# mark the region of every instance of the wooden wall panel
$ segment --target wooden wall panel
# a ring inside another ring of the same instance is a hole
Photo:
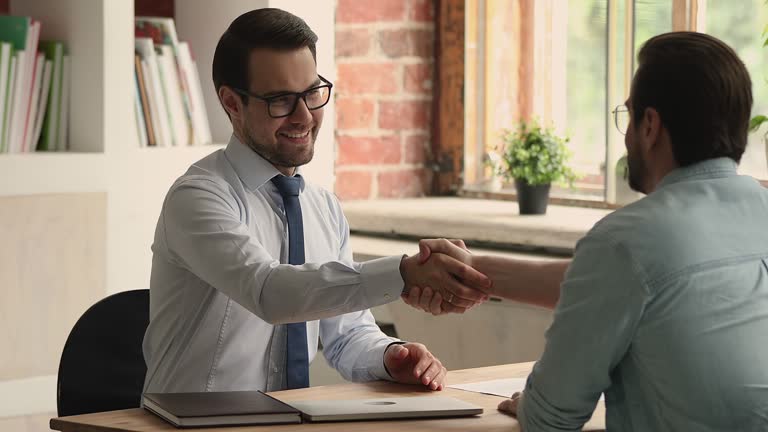
[[[435,92],[433,102],[434,123],[433,144],[434,165],[437,171],[433,179],[432,193],[438,195],[455,194],[461,185],[461,175],[463,168],[464,134],[464,75],[465,53],[465,0],[437,0],[435,67]]]
[[[0,198],[0,348],[0,381],[56,374],[63,345],[74,323],[87,308],[106,294],[106,223],[107,201],[105,193],[89,193],[8,197]]]

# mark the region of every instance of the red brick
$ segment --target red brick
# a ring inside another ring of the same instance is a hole
[[[379,127],[383,129],[395,130],[410,129],[415,129],[428,130],[429,126],[431,105],[430,101],[387,101],[379,103]]]
[[[337,23],[363,23],[387,21],[403,21],[406,16],[406,0],[338,0],[336,17]]]
[[[376,64],[366,63],[342,63],[338,64],[337,93],[347,95],[376,94],[391,94],[398,92],[398,65],[390,63],[380,63]]]
[[[369,199],[371,194],[371,188],[373,176],[369,171],[346,171],[336,173],[335,188],[336,195],[342,200]]]
[[[336,103],[337,129],[369,129],[374,127],[374,101],[367,99],[358,98],[338,97]]]
[[[426,162],[429,149],[429,135],[420,135],[412,135],[405,138],[404,163],[419,164]]]
[[[337,165],[368,164],[395,164],[400,163],[401,157],[400,135],[391,135],[379,137],[362,137],[346,136],[342,135],[337,137],[338,147],[338,154]]]
[[[434,22],[435,1],[431,0],[411,0],[409,4],[409,12],[408,16],[411,21]]]
[[[408,30],[398,29],[396,30],[383,30],[378,32],[378,39],[381,50],[387,56],[393,58],[408,56],[415,56],[432,59],[434,55],[434,33],[432,30],[420,29],[412,29]]]
[[[368,54],[371,44],[371,33],[366,29],[353,29],[351,30],[337,30],[335,35],[336,53],[337,58],[342,57],[364,56]]]
[[[378,176],[378,194],[380,198],[396,198],[417,197],[424,196],[426,185],[426,171],[422,169],[416,170],[412,169],[403,170],[380,172]]]
[[[408,92],[424,94],[430,93],[432,89],[433,77],[433,65],[430,63],[421,63],[417,64],[411,64],[405,65],[404,74],[404,89]]]

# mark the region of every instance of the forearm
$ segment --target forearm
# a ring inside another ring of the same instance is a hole
[[[345,379],[355,382],[360,382],[383,379],[392,380],[384,366],[384,354],[387,347],[398,339],[389,337],[383,333],[375,322],[374,318],[369,310],[365,310],[320,320],[320,336],[323,346],[323,353],[329,365],[338,371]]]
[[[275,269],[259,288],[257,281],[249,290],[262,313],[262,319],[273,324],[317,320],[366,309],[398,300],[402,292],[403,284],[397,268],[401,257],[388,257],[355,264],[351,268],[347,263],[335,262],[320,264],[305,264],[301,266],[280,265]]]
[[[554,308],[559,298],[560,292],[560,287],[571,260],[565,259],[546,261],[541,260],[535,261],[484,255],[473,256],[473,265],[476,269],[490,277],[493,282],[491,294],[502,298],[549,308]]]

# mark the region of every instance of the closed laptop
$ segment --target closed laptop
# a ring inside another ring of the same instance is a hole
[[[301,411],[304,419],[313,422],[322,422],[364,420],[404,419],[425,418],[460,417],[478,415],[484,413],[482,408],[455,398],[439,396],[418,396],[414,397],[406,397],[375,399],[290,401],[291,406]]]

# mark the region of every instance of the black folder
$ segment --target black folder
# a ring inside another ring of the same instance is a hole
[[[301,413],[290,406],[260,391],[235,391],[229,392],[169,393],[147,393],[142,396],[143,407],[177,427],[188,427],[268,424],[301,423]]]

